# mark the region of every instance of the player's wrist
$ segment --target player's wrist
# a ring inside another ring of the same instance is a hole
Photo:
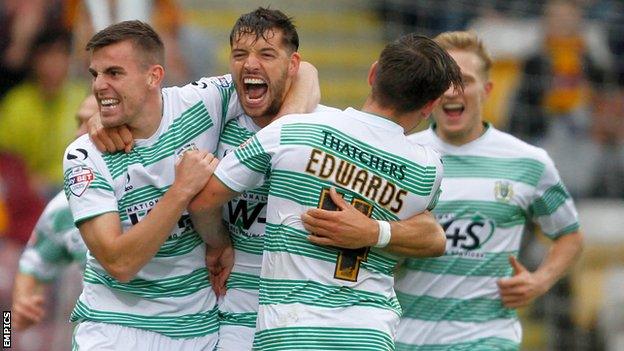
[[[377,220],[378,228],[378,234],[377,241],[374,247],[379,248],[385,248],[390,243],[391,237],[391,227],[389,222]]]

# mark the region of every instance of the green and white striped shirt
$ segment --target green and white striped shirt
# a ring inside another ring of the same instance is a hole
[[[174,182],[176,159],[187,149],[199,149],[215,153],[225,120],[242,113],[229,76],[204,79],[186,86],[162,89],[163,103],[163,116],[158,130],[148,139],[135,140],[135,146],[130,153],[101,154],[86,135],[78,139],[68,147],[64,158],[65,190],[76,223],[109,212],[118,212],[124,233],[144,218]],[[87,259],[83,291],[71,316],[71,321],[90,321],[108,323],[149,330],[174,338],[189,338],[211,335],[216,339],[219,326],[216,305],[216,298],[210,286],[205,265],[205,244],[192,226],[189,215],[185,213],[158,252],[137,274],[129,283],[122,283],[110,276],[89,252]]]
[[[246,191],[230,201],[223,207],[223,219],[227,226],[231,237],[235,253],[235,263],[227,283],[227,293],[219,303],[219,312],[221,316],[220,339],[220,347],[225,350],[239,348],[250,348],[253,340],[244,340],[246,335],[241,335],[239,327],[251,328],[249,335],[253,335],[253,330],[256,326],[259,294],[259,283],[266,226],[266,209],[269,192],[269,185],[267,181],[261,187]],[[233,151],[261,129],[254,122],[252,118],[246,115],[241,115],[237,119],[229,121],[226,125],[221,137],[218,150],[218,156],[221,160],[227,154]],[[319,105],[315,112],[322,111],[339,110]],[[233,337],[222,337],[226,333],[231,333]],[[225,344],[235,341],[235,345]]]
[[[53,280],[59,275],[63,268],[75,262],[83,268],[86,262],[86,247],[74,223],[70,208],[64,192],[60,192],[49,202],[38,220],[28,244],[20,258],[19,265],[19,272],[32,275],[38,280],[44,282],[49,282]]]
[[[535,221],[550,239],[578,230],[579,225],[573,201],[561,181],[555,166],[545,151],[489,126],[480,138],[459,147],[444,143],[431,128],[408,137],[413,142],[433,147],[442,154],[445,176],[442,182],[443,191],[434,213],[446,231],[447,241],[446,253],[443,257],[424,259],[407,259],[397,275],[396,292],[404,312],[398,332],[397,350],[456,350],[489,348],[500,350],[518,350],[521,339],[521,328],[515,310],[504,308],[495,281],[511,275],[512,269],[508,261],[508,255],[517,255],[526,221]]]
[[[395,220],[409,217],[423,211],[435,203],[443,169],[438,156],[433,150],[409,143],[400,126],[386,119],[349,108],[344,111],[322,112],[280,118],[262,130],[221,161],[214,174],[229,187],[238,192],[256,188],[269,180],[269,191],[260,286],[259,309],[254,349],[265,350],[302,349],[335,350],[393,350],[395,333],[401,311],[393,289],[393,270],[397,263],[397,257],[373,248],[350,250],[314,245],[307,240],[308,234],[303,227],[300,216],[305,210],[315,207],[332,208],[327,189],[334,187],[358,209],[376,219]]]

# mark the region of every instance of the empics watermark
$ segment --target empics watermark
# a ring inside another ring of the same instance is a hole
[[[3,347],[6,348],[11,348],[11,311],[3,311],[2,318],[3,325],[2,328],[2,335],[3,335],[2,339]]]

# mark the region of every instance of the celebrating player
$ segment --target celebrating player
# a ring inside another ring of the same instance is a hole
[[[461,86],[459,69],[447,53],[429,39],[409,34],[387,46],[368,74],[372,90],[361,111],[350,108],[344,111],[317,112],[309,115],[292,115],[279,119],[257,133],[223,159],[216,173],[218,179],[212,179],[189,207],[196,227],[199,232],[209,231],[219,220],[219,206],[236,194],[268,184],[268,202],[264,251],[260,281],[260,302],[254,348],[260,350],[276,348],[309,349],[365,348],[392,351],[400,310],[393,289],[393,269],[398,259],[395,254],[423,250],[422,243],[417,240],[423,233],[391,233],[387,221],[408,217],[433,207],[437,198],[442,166],[436,153],[426,148],[410,144],[404,135],[404,130],[410,130],[431,112],[443,92],[451,85]],[[343,211],[354,208],[378,220],[381,230],[373,236],[328,237],[320,233],[308,234],[299,217],[309,207],[336,209],[334,186],[352,207],[338,201]],[[432,221],[424,234],[442,239],[441,229]],[[433,240],[428,255],[440,254],[444,240]]]

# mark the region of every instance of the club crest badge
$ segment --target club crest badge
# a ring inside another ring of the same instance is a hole
[[[195,143],[190,143],[183,146],[179,149],[176,152],[176,160],[179,160],[185,152],[195,150],[193,151],[199,150]]]
[[[504,202],[506,203],[510,201],[513,196],[514,192],[513,191],[513,187],[511,183],[506,181],[497,181],[495,184],[494,191],[495,199],[500,202]]]
[[[69,189],[74,196],[80,197],[86,190],[91,183],[95,178],[94,173],[91,168],[84,166],[77,166],[72,168],[68,178],[67,182]]]

